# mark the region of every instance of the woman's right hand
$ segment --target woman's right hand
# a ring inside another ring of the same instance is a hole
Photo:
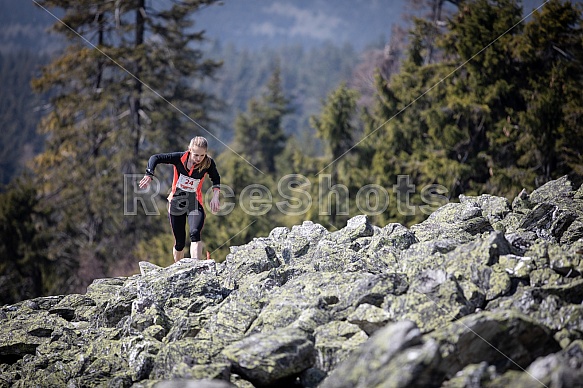
[[[139,184],[139,188],[141,189],[146,188],[148,187],[152,179],[152,177],[148,175],[145,175],[142,179]]]

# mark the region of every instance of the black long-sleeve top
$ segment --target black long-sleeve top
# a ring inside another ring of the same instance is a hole
[[[202,185],[207,174],[210,178],[213,185],[213,189],[220,189],[220,177],[214,160],[207,155],[206,157],[210,159],[210,164],[209,168],[199,171],[197,166],[193,166],[189,171],[185,168],[189,157],[189,151],[185,152],[179,152],[165,153],[152,155],[149,159],[146,171],[147,175],[153,176],[157,165],[160,164],[172,164],[174,167],[174,175],[172,187],[173,188],[167,200],[171,200],[177,191],[196,192],[198,201],[202,204]]]

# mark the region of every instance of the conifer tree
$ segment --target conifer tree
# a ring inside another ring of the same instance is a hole
[[[464,3],[446,31],[436,38],[437,28],[430,29],[431,36],[427,38],[427,21],[417,19],[414,24],[407,57],[403,62],[400,73],[389,80],[378,84],[379,98],[377,107],[367,122],[383,135],[383,141],[378,141],[372,163],[378,182],[388,188],[394,188],[396,204],[387,210],[387,220],[409,223],[419,221],[427,215],[419,211],[425,200],[420,196],[425,187],[436,184],[446,187],[448,198],[455,198],[462,193],[470,193],[488,180],[488,170],[481,154],[488,149],[487,132],[492,122],[505,115],[504,105],[499,102],[508,99],[506,83],[513,80],[498,79],[497,74],[512,75],[512,68],[508,62],[510,48],[507,44],[513,34],[508,34],[502,47],[487,53],[486,58],[471,58],[496,38],[505,33],[518,19],[519,13],[512,2],[501,0],[495,4],[478,0],[469,5]],[[415,188],[411,203],[399,204],[398,176],[406,176]],[[430,63],[428,58],[441,58],[440,62]]]
[[[517,93],[520,81],[516,61],[512,53],[516,38],[520,33],[521,8],[512,0],[487,1],[477,0],[463,5],[450,23],[449,32],[440,40],[447,59],[440,66],[440,76],[451,75],[435,88],[432,95],[440,102],[425,113],[430,127],[431,143],[444,152],[440,161],[434,160],[425,172],[439,176],[455,176],[456,182],[446,182],[452,198],[457,198],[461,193],[474,194],[482,192],[492,177],[491,166],[488,162],[490,142],[499,122],[506,119],[509,110],[520,109],[521,103]]]
[[[0,193],[0,275],[0,305],[11,304],[26,299],[37,297],[58,291],[59,287],[64,283],[66,278],[55,279],[64,273],[63,268],[55,267],[44,254],[47,246],[46,231],[46,220],[45,215],[37,211],[37,203],[38,199],[36,190],[29,177],[25,176],[23,180],[17,179],[10,184],[5,192]]]
[[[264,173],[273,174],[276,169],[275,159],[283,151],[287,139],[282,124],[283,117],[290,113],[289,101],[284,95],[281,82],[281,70],[278,62],[266,86],[266,90],[260,99],[251,99],[248,105],[248,111],[239,115],[235,122],[235,141],[234,148],[240,153],[247,156],[251,164]]]
[[[340,183],[340,172],[347,163],[349,157],[348,153],[353,146],[358,127],[355,122],[358,96],[357,92],[347,87],[346,83],[342,83],[336,90],[332,91],[324,102],[320,116],[312,116],[310,121],[312,126],[316,129],[317,136],[324,141],[328,166],[325,173],[330,174],[330,181],[328,186],[333,187]],[[349,209],[343,209],[348,199],[339,194],[331,197],[332,203],[328,204],[330,211],[330,223],[336,226],[338,209],[345,213]],[[347,179],[343,179],[343,183],[348,183]],[[351,175],[346,170],[344,175]],[[326,202],[323,196],[320,200]],[[327,197],[325,192],[320,194]]]
[[[569,173],[576,182],[581,178],[581,94],[574,91],[581,89],[581,77],[572,75],[581,73],[581,9],[568,2],[550,1],[525,25],[520,24],[522,11],[512,0],[459,2],[459,11],[449,23],[447,31],[437,41],[442,61],[431,64],[426,62],[428,46],[424,37],[424,24],[417,24],[411,35],[409,54],[398,75],[378,83],[378,105],[365,120],[373,146],[361,146],[361,152],[366,155],[378,180],[389,188],[396,174],[407,174],[419,188],[432,182],[446,186],[450,200],[461,194],[479,194],[484,192],[512,197],[523,188],[532,189],[550,179]],[[412,220],[388,210],[386,219],[407,223]]]
[[[354,121],[354,116],[356,108],[356,101],[358,97],[355,91],[348,88],[345,82],[343,83],[329,95],[324,104],[320,117],[314,116],[311,117],[311,124],[316,129],[318,137],[325,141],[327,157],[334,162],[352,147],[356,128]]]
[[[26,170],[26,162],[42,149],[42,138],[35,133],[43,103],[44,96],[31,95],[30,81],[34,77],[39,65],[47,62],[47,57],[27,51],[16,51],[14,52],[0,52],[0,85],[2,85],[2,93],[0,93],[0,122],[2,122],[2,130],[0,134],[0,184],[7,184],[14,178]]]
[[[192,87],[193,83],[211,75],[219,64],[202,59],[202,52],[192,45],[203,39],[203,34],[193,31],[192,14],[201,7],[212,4],[214,0],[169,1],[166,8],[140,0],[129,2],[107,2],[47,0],[38,2],[45,8],[64,8],[62,22],[55,23],[55,30],[67,36],[71,43],[64,53],[45,68],[33,85],[40,91],[51,91],[52,110],[42,121],[39,130],[47,138],[45,150],[35,161],[37,177],[45,205],[51,207],[53,219],[58,221],[50,251],[51,257],[78,268],[72,287],[77,289],[95,277],[135,271],[135,258],[132,252],[138,242],[149,238],[160,231],[161,217],[147,217],[140,207],[137,216],[127,215],[125,205],[133,205],[135,187],[123,174],[142,174],[149,154],[156,152],[184,149],[189,139],[200,131],[191,119],[204,126],[209,124],[204,109],[210,99]]]
[[[208,247],[216,260],[223,261],[228,252],[228,245],[241,245],[247,242],[254,236],[267,235],[275,225],[276,220],[273,194],[277,191],[276,185],[277,159],[285,148],[287,139],[283,127],[283,117],[291,112],[288,101],[283,92],[280,67],[278,61],[268,80],[263,93],[259,98],[253,98],[249,101],[247,111],[239,114],[234,123],[235,134],[232,148],[236,153],[225,151],[217,160],[221,167],[221,181],[228,195],[223,202],[225,213],[220,213],[218,217],[209,218],[205,223],[205,229],[213,238]]]
[[[583,42],[583,7],[579,4],[552,0],[534,14],[532,20],[526,24],[524,33],[517,44],[517,52],[522,71],[526,78],[521,92],[526,108],[512,118],[513,132],[520,132],[520,136],[516,143],[517,163],[521,169],[531,171],[534,176],[534,185],[538,186],[548,181],[569,173],[572,179],[580,182],[583,177],[583,157],[581,153],[583,146],[583,98],[581,92],[583,88]]]

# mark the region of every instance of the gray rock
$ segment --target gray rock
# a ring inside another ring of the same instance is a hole
[[[368,217],[364,215],[360,215],[352,218],[347,221],[347,226],[340,231],[347,236],[352,240],[362,237],[371,237],[374,233],[374,229],[372,224],[370,224]]]
[[[510,368],[525,368],[538,358],[559,351],[560,347],[553,337],[551,330],[523,315],[516,313],[506,312],[496,313],[483,312],[470,316],[465,317],[428,335],[438,342],[440,355],[439,370],[447,377],[451,377],[468,365],[483,362],[496,366],[498,371],[504,371]],[[537,341],[531,341],[534,337]]]
[[[337,321],[331,321],[318,327],[314,331],[314,335],[316,339],[315,346],[317,353],[317,358],[313,369],[326,373],[332,371],[354,351],[362,344],[368,340],[368,335],[358,326],[349,322],[335,320]]]
[[[254,334],[225,348],[222,353],[232,364],[235,371],[253,383],[260,386],[272,385],[283,380],[293,378],[312,366],[315,362],[314,339],[308,334],[301,330],[293,328],[284,328],[269,332]]]
[[[409,229],[398,223],[387,224],[384,228],[379,228],[377,232],[373,235],[367,248],[368,251],[372,254],[384,250],[393,253],[398,260],[401,252],[409,248],[418,241],[414,234]]]
[[[559,201],[563,198],[570,198],[574,196],[572,185],[567,176],[564,176],[556,180],[550,181],[533,191],[530,195],[530,200],[535,203],[554,202]]]
[[[232,388],[237,387],[229,382],[218,380],[200,380],[178,379],[173,380],[165,381],[156,383],[153,387],[156,388]]]
[[[388,295],[385,299],[383,306],[388,312],[391,320],[396,321],[404,319],[414,321],[422,333],[430,332],[450,322],[475,311],[476,305],[464,295],[464,291],[455,277],[439,278],[440,272],[429,270],[414,279],[408,292],[400,296]],[[480,300],[484,299],[482,294]]]
[[[92,307],[96,305],[95,301],[87,296],[85,295],[74,294],[70,295],[66,295],[55,305],[48,310],[52,314],[56,314],[69,321],[84,316],[85,313],[89,311],[93,311]]]
[[[368,335],[372,335],[375,332],[381,329],[388,323],[391,321],[390,316],[384,309],[368,304],[361,304],[352,314],[348,316],[348,322],[356,325]]]
[[[419,241],[424,241],[446,239],[454,240],[458,243],[465,243],[473,240],[475,236],[493,229],[488,219],[482,216],[482,210],[475,202],[471,202],[463,203],[450,203],[443,206],[430,215],[426,220],[419,224],[412,226],[411,229]]]
[[[423,386],[435,386],[435,380],[432,382],[432,374],[438,372],[434,369],[438,364],[438,348],[436,343],[432,340],[425,341],[414,323],[410,321],[403,321],[386,326],[377,332],[364,344],[356,350],[325,379],[319,387],[324,388],[343,388],[383,386],[398,387]]]
[[[578,341],[567,348],[559,352],[542,357],[532,362],[524,372],[508,372],[499,377],[493,377],[489,386],[510,386],[520,388],[527,388],[535,386],[560,387],[578,387],[583,385],[583,365],[582,361],[583,355],[583,341]]]
[[[511,211],[511,206],[509,201],[505,198],[485,194],[478,197],[470,197],[463,195],[459,195],[460,203],[479,207],[481,209],[481,213],[488,221],[491,225],[495,226],[507,216]]]
[[[161,271],[163,268],[154,264],[150,263],[146,261],[142,261],[138,263],[140,270],[141,275],[144,276],[150,273],[155,273]]]
[[[534,206],[530,199],[529,195],[524,188],[514,199],[512,202],[512,209],[513,213],[518,214],[524,214],[531,210]]]

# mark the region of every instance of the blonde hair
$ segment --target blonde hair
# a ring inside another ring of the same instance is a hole
[[[193,147],[198,147],[203,148],[206,152],[208,149],[208,143],[207,139],[201,136],[197,136],[193,138],[192,137],[188,148],[190,153]],[[199,165],[197,169],[199,172],[210,167],[211,163],[211,159],[209,155],[207,153],[204,158],[200,164]]]

